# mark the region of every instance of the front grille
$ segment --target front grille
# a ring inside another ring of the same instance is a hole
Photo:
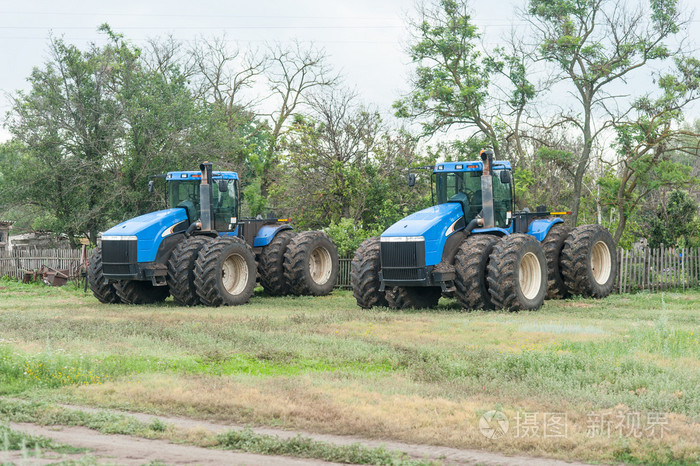
[[[425,266],[425,249],[424,242],[396,242],[390,241],[388,242],[381,242],[380,247],[382,268],[416,268]]]
[[[121,241],[109,240],[107,241],[102,241],[102,251],[103,273],[107,275],[120,275],[131,274],[135,269],[135,265],[137,262],[137,240],[129,240]]]
[[[103,273],[109,275],[130,275],[133,273],[133,269],[132,265],[126,264],[103,264]]]
[[[424,273],[424,269],[416,268],[395,269],[389,268],[384,268],[382,274],[383,272],[383,280],[397,280],[401,281],[406,280],[421,280],[425,278]]]

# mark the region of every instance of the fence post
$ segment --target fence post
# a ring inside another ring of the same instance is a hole
[[[685,290],[686,286],[685,261],[686,262],[687,257],[686,250],[687,249],[683,248],[681,254],[682,254],[681,259],[681,270],[682,282],[683,290]]]
[[[625,264],[624,260],[625,254],[625,250],[621,248],[620,253],[620,273],[619,271],[620,277],[620,294],[624,293],[625,289],[625,283],[624,285],[625,277],[625,272],[624,268]]]
[[[630,280],[629,273],[629,251],[625,250],[624,253],[625,273],[624,278],[625,282],[623,288],[623,290],[625,293],[629,292],[629,278]]]
[[[637,289],[641,288],[640,285],[641,270],[640,269],[640,252],[637,248],[634,252],[634,285],[631,289],[632,292],[636,286]]]
[[[649,265],[649,248],[645,246],[644,251],[644,266],[643,279],[644,283],[642,289],[648,289],[649,283],[650,266]]]

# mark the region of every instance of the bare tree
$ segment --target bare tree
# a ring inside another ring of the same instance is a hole
[[[253,51],[243,52],[236,47],[231,47],[225,35],[211,39],[201,38],[193,43],[188,52],[189,58],[188,68],[193,79],[196,96],[216,104],[231,114],[238,108],[251,108],[255,106],[257,100],[244,96],[243,90],[254,86],[255,78],[265,71],[265,58],[259,56]]]
[[[171,69],[174,67],[180,69],[183,63],[185,56],[182,43],[176,40],[172,35],[168,35],[164,39],[158,38],[149,38],[142,54],[144,66],[147,70],[160,74],[167,78],[170,74]]]
[[[324,50],[314,48],[313,46],[305,47],[298,42],[294,42],[291,46],[285,47],[278,43],[268,47],[267,66],[267,76],[271,93],[271,97],[275,99],[275,110],[267,114],[272,124],[267,156],[263,166],[262,174],[261,193],[263,197],[267,196],[271,180],[271,169],[278,164],[279,158],[277,152],[280,135],[289,117],[298,110],[300,105],[307,103],[310,92],[316,88],[329,87],[338,83],[339,77],[332,69],[328,63],[328,57]]]

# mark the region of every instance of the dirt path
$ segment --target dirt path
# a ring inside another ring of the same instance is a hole
[[[162,440],[151,440],[123,435],[106,435],[84,427],[43,427],[32,424],[20,423],[11,423],[9,428],[33,435],[40,435],[68,445],[91,449],[90,455],[96,458],[99,463],[126,465],[142,465],[149,462],[159,461],[169,465],[251,465],[270,466],[293,465],[326,465],[331,464],[322,461],[261,455],[203,448],[194,446],[173,444]],[[5,459],[0,452],[0,460],[26,465],[42,465],[78,458],[74,455],[58,455],[52,453],[41,459],[30,458],[24,459],[21,454],[15,453]]]
[[[454,465],[485,465],[550,466],[584,465],[585,463],[568,462],[551,459],[520,456],[509,456],[477,450],[469,450],[438,446],[411,444],[386,440],[367,439],[358,437],[323,434],[301,431],[292,431],[263,427],[250,427],[242,425],[215,423],[187,418],[158,416],[148,414],[99,409],[72,405],[59,405],[65,408],[90,412],[109,412],[132,416],[142,422],[149,423],[156,418],[184,429],[201,428],[217,433],[225,430],[250,428],[254,432],[260,434],[273,435],[283,439],[291,438],[300,435],[336,445],[345,445],[359,443],[367,447],[376,447],[383,446],[389,450],[401,451],[415,458],[435,460]],[[152,445],[151,450],[165,446],[166,450],[177,446],[166,442],[131,438],[147,445]],[[292,458],[281,458],[282,463],[266,463],[256,460],[247,464],[329,464],[298,459],[303,463],[292,463]],[[269,456],[249,455],[249,456],[276,462],[278,458]],[[195,447],[182,447],[219,453],[223,452]],[[172,461],[172,464],[189,464],[185,461]],[[69,445],[80,446],[74,441],[64,441]],[[81,428],[81,432],[95,432]],[[113,437],[95,433],[109,439]],[[242,457],[241,462],[246,463],[246,459]],[[52,438],[54,436],[42,434]]]

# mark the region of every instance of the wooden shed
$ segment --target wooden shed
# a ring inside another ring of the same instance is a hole
[[[10,250],[9,236],[9,232],[12,227],[13,222],[7,221],[0,221],[0,253],[5,252]]]

